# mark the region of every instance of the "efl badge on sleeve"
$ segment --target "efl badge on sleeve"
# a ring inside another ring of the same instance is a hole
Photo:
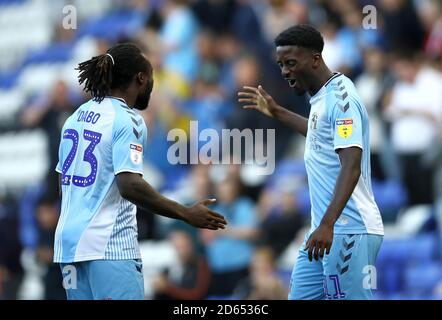
[[[352,135],[353,123],[353,119],[349,118],[345,118],[347,119],[337,119],[336,122],[337,131],[339,136],[343,138],[348,138]]]
[[[130,146],[130,156],[131,160],[134,164],[138,165],[142,163],[142,155],[143,149],[142,145],[135,143],[131,143]]]

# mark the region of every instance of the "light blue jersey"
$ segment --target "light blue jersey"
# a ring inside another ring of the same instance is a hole
[[[373,196],[371,184],[369,134],[369,121],[365,107],[362,103],[351,80],[337,72],[310,100],[311,108],[309,117],[304,158],[307,172],[311,202],[311,232],[318,227],[332,199],[336,183],[341,167],[337,149],[355,146],[362,149],[361,176],[352,194],[334,228],[334,234],[372,234],[383,235],[383,225],[380,213]]]
[[[112,260],[139,259],[140,255],[137,239],[136,206],[121,197],[116,182],[116,174],[123,172],[142,173],[143,159],[143,150],[146,150],[147,129],[142,117],[127,106],[123,100],[107,96],[101,103],[91,100],[79,107],[73,115],[67,119],[62,129],[59,153],[59,162],[55,170],[61,174],[62,194],[61,213],[55,234],[54,263],[67,263],[101,259]]]
[[[297,261],[292,273],[289,299],[373,299],[373,291],[376,287],[376,277],[372,278],[376,258],[383,239],[383,225],[380,213],[374,199],[371,187],[370,167],[369,130],[368,115],[350,79],[337,72],[310,100],[311,108],[306,139],[305,158],[311,201],[311,228],[300,248]],[[336,183],[341,167],[337,149],[355,147],[362,148],[361,176],[339,219],[335,224],[333,241],[330,252],[318,260],[309,261],[305,245],[310,235],[319,225],[332,199]]]

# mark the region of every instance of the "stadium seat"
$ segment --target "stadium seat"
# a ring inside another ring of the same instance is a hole
[[[111,41],[116,41],[120,38],[126,37],[127,35],[132,34],[142,27],[145,17],[138,12],[130,11],[118,11],[120,12],[111,13],[97,19],[90,19],[82,23],[78,32],[78,37],[82,37],[87,35],[102,38]]]
[[[1,73],[0,71],[0,89],[9,89],[13,87],[15,85],[19,75],[18,69],[13,71],[5,72]]]
[[[74,42],[58,42],[60,43],[55,43],[47,47],[40,50],[36,50],[30,53],[24,62],[24,66],[31,64],[50,63],[65,62],[69,60],[74,46]]]
[[[16,90],[10,90],[6,91],[0,90],[0,99],[1,103],[0,114],[0,124],[5,125],[7,121],[8,123],[12,123],[15,119],[14,117],[21,107],[24,105],[25,101],[23,94],[19,90],[15,89]]]
[[[385,239],[381,247],[377,260],[378,264],[382,264],[392,262],[400,264],[417,261],[426,262],[431,261],[436,258],[438,251],[438,235],[434,233],[430,233],[426,234],[423,234],[408,238],[402,239]]]
[[[434,289],[438,282],[442,281],[442,261],[437,261],[430,263],[420,263],[408,266],[405,272],[405,288],[408,293],[420,295],[420,296],[431,295]]]
[[[381,182],[374,180],[372,182],[373,193],[377,204],[384,218],[387,218],[387,220],[395,220],[396,215],[398,211],[406,205],[407,201],[407,196],[404,187],[398,182],[393,180],[389,180]]]

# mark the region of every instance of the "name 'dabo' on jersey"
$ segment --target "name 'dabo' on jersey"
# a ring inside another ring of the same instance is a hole
[[[92,111],[79,111],[77,122],[84,122],[89,123],[96,124],[100,117],[101,116],[100,113],[95,113]]]

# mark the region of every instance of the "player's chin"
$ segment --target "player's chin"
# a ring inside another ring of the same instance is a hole
[[[138,104],[134,105],[134,108],[141,111],[146,110],[148,106],[147,104],[143,106],[144,105],[136,105]]]
[[[294,87],[293,88],[293,89],[298,96],[301,96],[305,94],[306,92],[307,91],[303,88],[301,88],[296,86]]]
[[[141,111],[147,109],[150,99],[150,94],[144,94],[142,95],[137,97],[136,102],[135,100],[134,108]]]

